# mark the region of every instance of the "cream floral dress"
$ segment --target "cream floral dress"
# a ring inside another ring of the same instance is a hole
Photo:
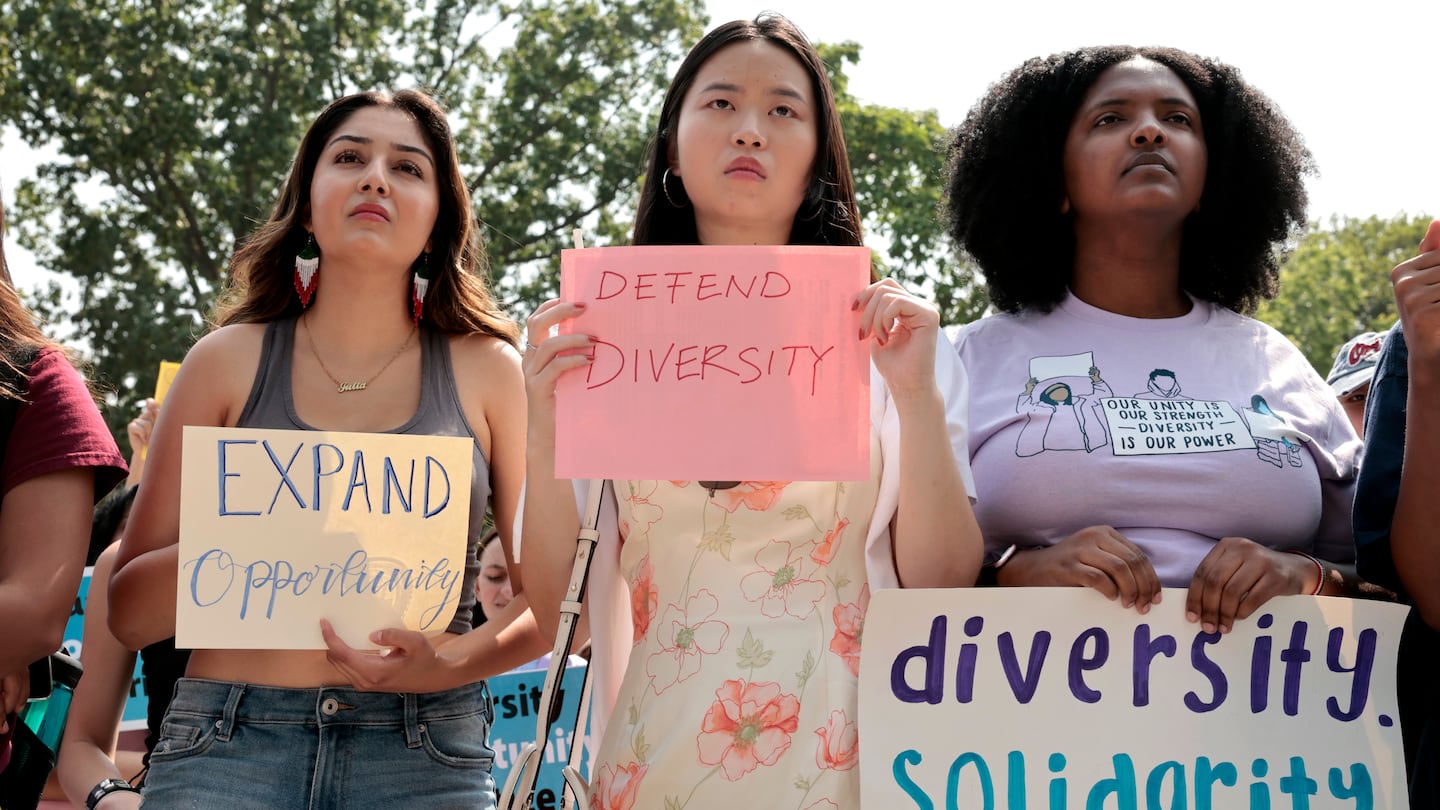
[[[620,565],[630,591],[635,640],[616,704],[592,770],[591,810],[710,808],[789,808],[815,810],[858,807],[857,681],[863,622],[869,598],[863,551],[878,491],[880,450],[872,440],[872,477],[864,482],[743,482],[733,488],[709,490],[698,481],[615,481],[622,545]]]

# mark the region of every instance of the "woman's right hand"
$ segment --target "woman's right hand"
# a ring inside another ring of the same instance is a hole
[[[1125,608],[1135,606],[1142,615],[1161,600],[1161,586],[1153,566],[1143,551],[1110,526],[1091,526],[1075,533],[1052,546],[1018,551],[999,572],[999,584],[1007,586],[1080,586],[1093,588],[1112,600],[1118,599]]]
[[[530,441],[532,445],[537,441],[553,445],[555,424],[555,392],[559,377],[567,371],[587,366],[593,361],[592,336],[581,333],[551,336],[551,329],[562,322],[582,315],[587,307],[584,302],[566,302],[551,298],[539,306],[527,320],[526,346],[522,366],[526,382]]]

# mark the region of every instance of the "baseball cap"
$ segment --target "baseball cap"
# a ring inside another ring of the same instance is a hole
[[[1374,374],[1383,340],[1386,332],[1366,332],[1351,339],[1340,347],[1331,370],[1325,381],[1331,386],[1337,397],[1344,397],[1371,380]]]

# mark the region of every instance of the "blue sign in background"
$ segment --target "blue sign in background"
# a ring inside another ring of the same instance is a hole
[[[83,625],[88,599],[88,595],[93,569],[87,566],[84,572],[77,597],[66,626],[63,647],[64,651],[73,657],[80,658],[83,645]],[[126,704],[120,727],[122,731],[145,729],[147,724],[147,714],[148,698],[142,676],[140,663],[137,655],[131,681],[130,696]]]
[[[490,733],[490,744],[496,753],[493,773],[497,790],[503,788],[515,761],[524,746],[535,739],[537,712],[540,705],[546,670],[542,669],[509,672],[487,680],[494,703],[495,720]],[[563,780],[562,771],[570,756],[584,670],[583,660],[572,656],[571,665],[566,668],[562,685],[562,706],[544,750],[544,762],[537,781],[534,807],[538,810],[559,809]],[[588,778],[592,748],[587,738],[580,772]]]

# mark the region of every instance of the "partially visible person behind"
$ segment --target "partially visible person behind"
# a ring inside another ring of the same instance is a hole
[[[477,627],[486,622],[489,616],[500,616],[514,598],[514,591],[510,574],[496,530],[492,527],[481,539],[479,554],[480,570],[475,582],[476,608],[472,617],[472,625]],[[588,651],[588,641],[585,633],[578,633],[571,646],[578,652],[569,656],[569,666],[585,665],[585,655]],[[514,667],[511,672],[547,669],[552,652],[547,652],[538,658]]]
[[[140,653],[147,703],[147,731],[143,753],[118,748],[121,718],[131,694],[136,654],[119,642],[109,630],[108,583],[144,466],[144,456],[159,408],[155,400],[147,398],[141,414],[128,424],[131,473],[125,487],[116,489],[96,506],[92,528],[93,571],[86,599],[81,661],[86,673],[75,690],[56,771],[65,794],[76,808],[138,808],[139,789],[175,684],[183,674],[190,652],[175,649],[173,637],[145,647]]]
[[[1385,333],[1365,332],[1348,340],[1340,347],[1326,381],[1330,385],[1357,434],[1364,439],[1364,416],[1368,397]]]
[[[9,758],[10,742],[18,711],[30,695],[28,664],[59,650],[82,575],[92,510],[97,500],[125,477],[125,463],[105,424],[84,378],[75,368],[67,352],[45,337],[13,288],[0,241],[0,417],[0,603],[4,631],[0,651],[0,769]],[[4,211],[0,203],[0,239],[4,232]]]
[[[455,436],[470,443],[472,471],[459,606],[442,631],[431,636],[399,628],[378,629],[367,639],[382,650],[357,650],[322,620],[318,629],[327,649],[196,649],[178,683],[150,763],[144,794],[145,807],[305,808],[319,795],[336,806],[381,807],[433,806],[486,808],[495,801],[487,734],[493,713],[482,679],[533,658],[544,650],[520,587],[507,609],[478,629],[470,628],[477,547],[489,505],[507,545],[524,473],[525,399],[515,323],[496,305],[483,280],[484,256],[447,116],[436,100],[421,91],[352,93],[329,104],[307,128],[269,218],[235,252],[214,328],[187,354],[157,419],[144,477],[111,581],[109,624],[132,650],[175,634],[184,425]]]
[[[1027,61],[993,86],[956,131],[949,150],[948,215],[951,236],[979,264],[997,314],[968,324],[955,342],[970,380],[970,459],[977,487],[976,513],[987,545],[986,578],[1003,586],[1087,586],[1143,613],[1160,600],[1162,587],[1186,588],[1186,616],[1207,632],[1227,632],[1272,597],[1289,594],[1347,594],[1355,588],[1349,511],[1360,444],[1329,388],[1291,342],[1246,314],[1276,290],[1281,247],[1304,225],[1310,155],[1284,115],[1233,67],[1170,48],[1091,47]]]
[[[1412,809],[1440,807],[1440,690],[1435,683],[1440,667],[1440,536],[1436,529],[1436,503],[1440,501],[1440,221],[1432,222],[1416,256],[1396,266],[1391,274],[1400,321],[1386,336],[1377,360],[1365,413],[1365,455],[1357,487],[1354,514],[1359,573],[1369,581],[1391,589],[1413,605],[1402,634],[1397,665],[1397,690]]]

